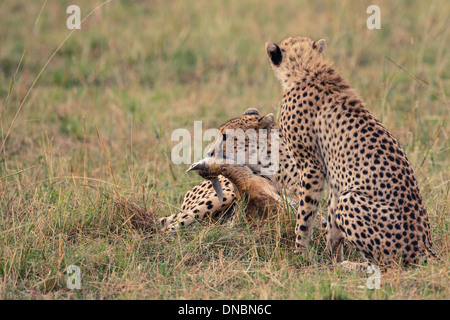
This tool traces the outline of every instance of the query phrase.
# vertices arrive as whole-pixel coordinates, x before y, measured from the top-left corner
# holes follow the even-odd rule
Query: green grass
[[[450,299],[449,262],[450,160],[449,137],[450,31],[447,26],[450,13],[449,1],[380,1],[382,30],[366,29],[366,4],[358,2],[296,1],[269,2],[251,1],[160,1],[138,2],[113,0],[85,20],[81,29],[70,36],[44,70],[25,101],[27,92],[51,55],[69,33],[66,24],[68,4],[79,4],[83,18],[100,3],[92,4],[88,1],[48,1],[39,14],[44,1],[0,1],[0,89],[2,142],[8,135],[0,157],[0,297],[4,299],[420,299]],[[124,205],[135,203],[153,215],[162,216],[176,212],[186,191],[201,180],[197,175],[185,173],[186,165],[174,166],[170,160],[171,149],[177,143],[170,140],[172,132],[179,127],[193,131],[194,120],[203,120],[203,129],[216,127],[250,107],[258,107],[261,112],[279,114],[282,90],[271,69],[263,47],[267,40],[277,41],[297,35],[328,39],[327,55],[360,94],[369,108],[401,142],[415,170],[431,222],[435,248],[444,261],[412,269],[395,268],[382,275],[380,290],[368,290],[365,285],[368,275],[364,272],[349,273],[333,266],[326,251],[324,229],[317,227],[308,258],[293,253],[293,219],[282,217],[271,225],[253,227],[242,218],[233,229],[221,224],[198,224],[181,232],[171,239],[138,224]],[[66,268],[72,264],[81,267],[82,289],[71,291],[66,286]],[[347,246],[345,255],[351,260],[360,260],[359,254]],[[15,72],[25,48],[25,54],[16,77]],[[319,210],[325,216],[326,207]]]

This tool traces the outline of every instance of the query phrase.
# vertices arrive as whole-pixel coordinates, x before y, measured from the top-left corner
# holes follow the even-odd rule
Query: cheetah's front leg
[[[330,197],[328,203],[328,214],[326,232],[327,248],[331,253],[332,257],[336,259],[336,262],[343,262],[343,243],[345,239],[345,234],[338,226],[336,220],[337,198],[331,190]]]
[[[314,164],[306,162],[302,162],[301,175],[301,180],[299,203],[297,214],[297,220],[295,230],[296,236],[295,247],[296,245],[296,250],[304,254],[308,247],[312,229],[312,222],[316,213],[317,205],[320,201],[323,189],[324,176],[318,166]]]

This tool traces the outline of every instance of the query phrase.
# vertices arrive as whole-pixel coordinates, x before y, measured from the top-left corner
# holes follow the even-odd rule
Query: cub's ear
[[[273,114],[271,113],[263,117],[259,120],[259,128],[262,129],[266,129],[273,125],[275,120],[275,118]]]
[[[248,108],[244,113],[244,115],[258,115],[260,114],[258,110],[255,108]]]
[[[324,51],[326,47],[326,40],[324,39],[322,39],[318,41],[313,43],[313,49],[317,49],[319,53],[325,52]]]

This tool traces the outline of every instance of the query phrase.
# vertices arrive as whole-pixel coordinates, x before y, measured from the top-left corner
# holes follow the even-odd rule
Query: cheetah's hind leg
[[[379,199],[374,199],[366,195],[350,190],[339,196],[336,209],[336,224],[340,230],[344,232],[348,240],[369,262],[379,266],[388,265],[399,262],[403,264],[416,263],[420,256],[427,252],[427,221],[424,216],[420,211],[412,212],[413,208],[396,206]],[[404,214],[408,210],[410,214]]]

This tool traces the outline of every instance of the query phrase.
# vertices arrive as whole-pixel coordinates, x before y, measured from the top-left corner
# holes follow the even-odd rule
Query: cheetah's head
[[[266,176],[273,176],[278,168],[278,157],[279,149],[277,137],[278,137],[278,131],[275,127],[274,114],[261,115],[257,109],[251,108],[245,111],[244,115],[228,121],[219,128],[219,133],[212,147],[209,149],[207,157],[191,165],[188,171],[195,170],[204,178],[211,180],[218,194],[220,193],[217,177],[210,172],[209,166],[213,163],[243,164],[247,166],[256,174],[260,174]]]
[[[218,160],[232,160],[242,164],[245,164],[251,167],[256,166],[260,163],[258,156],[259,148],[266,148],[270,145],[271,141],[270,137],[275,126],[274,114],[262,115],[254,107],[246,110],[242,116],[229,120],[219,128],[219,135],[211,149],[209,150],[208,155]]]
[[[301,81],[301,79],[309,70],[312,65],[323,60],[323,53],[326,47],[326,42],[323,38],[317,42],[305,37],[298,37],[294,38],[289,38],[278,44],[268,41],[266,44],[266,50],[271,62],[271,65],[277,77],[281,82],[285,91],[289,89],[294,83]]]

